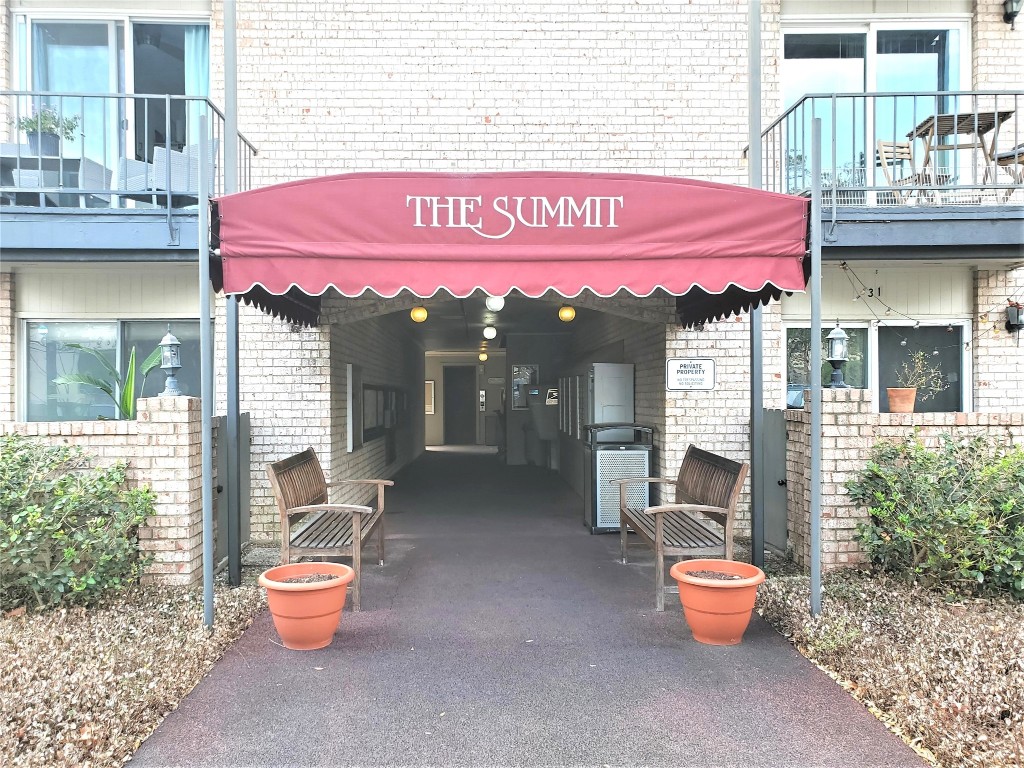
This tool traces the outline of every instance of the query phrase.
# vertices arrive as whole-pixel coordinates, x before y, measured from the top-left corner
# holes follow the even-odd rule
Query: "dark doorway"
[[[445,366],[443,375],[444,441],[445,445],[471,445],[476,443],[476,366]]]

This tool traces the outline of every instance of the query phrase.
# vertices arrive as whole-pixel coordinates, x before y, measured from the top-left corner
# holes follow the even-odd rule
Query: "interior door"
[[[443,378],[444,392],[443,396],[444,412],[444,445],[472,445],[476,443],[476,415],[479,395],[476,391],[476,366],[445,366]]]

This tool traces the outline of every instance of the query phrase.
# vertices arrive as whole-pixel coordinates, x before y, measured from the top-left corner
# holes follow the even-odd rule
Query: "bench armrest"
[[[320,511],[343,511],[350,512],[354,514],[371,514],[373,510],[369,507],[361,505],[337,504],[316,504],[312,505],[289,508],[285,513],[289,517],[299,514],[305,514]]]
[[[646,508],[642,510],[644,514],[655,515],[670,512],[708,512],[728,516],[729,510],[725,508],[701,504],[671,504],[669,505],[662,505]]]
[[[394,481],[382,479],[351,479],[349,480],[342,480],[336,483],[328,483],[328,487],[344,484],[375,484],[387,486],[394,486]]]
[[[630,478],[611,480],[608,482],[611,484],[624,485],[643,482],[652,483],[661,483],[676,484],[677,480],[662,478],[645,477],[643,478]]]

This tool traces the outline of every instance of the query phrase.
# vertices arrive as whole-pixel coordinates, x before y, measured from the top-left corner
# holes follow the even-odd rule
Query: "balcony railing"
[[[811,190],[811,131],[813,118],[822,119],[821,181],[824,205],[838,206],[1020,205],[1024,192],[1024,93],[978,91],[968,92],[825,94],[806,95],[777,120],[762,134],[763,189],[803,195]]]
[[[205,167],[209,196],[221,195],[225,190],[224,135],[225,115],[207,99],[172,95],[76,94],[3,90],[0,94],[0,115],[10,126],[10,139],[0,144],[0,205],[33,207],[151,209],[173,211],[197,206],[199,198],[201,116],[207,116],[207,147]],[[239,133],[237,190],[250,189],[255,147]]]

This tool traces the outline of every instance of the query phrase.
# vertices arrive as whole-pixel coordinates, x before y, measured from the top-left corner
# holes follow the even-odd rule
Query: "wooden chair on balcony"
[[[877,158],[891,191],[879,193],[879,202],[885,204],[909,204],[915,195],[919,198],[927,191],[922,188],[932,185],[933,181],[928,171],[916,171],[911,142],[890,142],[878,140],[877,145]]]

